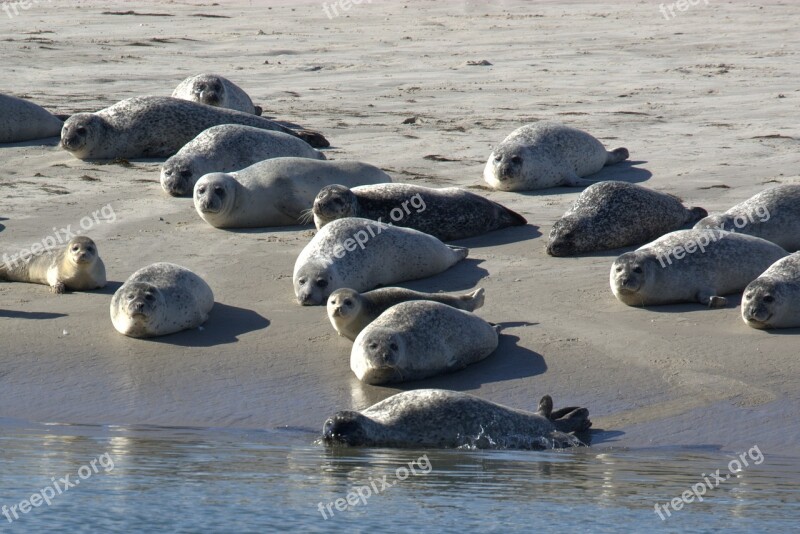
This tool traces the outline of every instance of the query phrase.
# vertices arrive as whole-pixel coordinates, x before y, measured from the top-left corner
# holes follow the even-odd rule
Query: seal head
[[[61,147],[70,152],[78,158],[83,158],[87,148],[100,144],[109,130],[109,126],[103,118],[97,115],[88,113],[81,113],[71,116],[64,124],[61,134]]]
[[[356,195],[347,187],[342,185],[334,184],[321,189],[314,202],[313,211],[315,219],[323,220],[325,224],[317,224],[318,228],[333,220],[346,217],[355,217],[358,213],[358,200]]]
[[[165,298],[159,289],[152,284],[145,282],[129,282],[124,285],[124,289],[118,298],[117,316],[112,315],[112,320],[116,329],[126,335],[133,337],[144,337],[152,331],[153,326],[165,321],[164,311],[166,307]]]
[[[335,268],[333,264],[328,264],[320,260],[310,260],[299,268],[294,277],[294,288],[297,300],[301,305],[306,306],[318,305],[322,304],[330,293],[330,287],[334,287],[338,282],[335,273]]]

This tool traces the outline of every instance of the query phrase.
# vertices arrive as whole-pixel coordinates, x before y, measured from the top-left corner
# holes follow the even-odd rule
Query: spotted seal
[[[14,143],[58,136],[63,126],[63,121],[46,110],[30,101],[4,94],[0,94],[0,143]]]
[[[800,327],[800,252],[796,252],[777,261],[745,288],[742,303],[742,318],[747,325],[757,329],[788,328]]]
[[[262,109],[254,104],[246,92],[227,78],[214,74],[201,74],[187,78],[180,83],[172,93],[172,97],[193,101],[207,105],[229,109],[257,115],[262,115]]]

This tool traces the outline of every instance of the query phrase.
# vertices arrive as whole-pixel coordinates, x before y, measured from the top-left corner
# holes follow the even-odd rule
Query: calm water
[[[710,449],[626,450],[595,447],[567,452],[330,450],[315,444],[316,433],[304,430],[244,431],[8,424],[0,426],[0,506],[18,505],[34,493],[56,493],[48,507],[44,501],[12,523],[0,515],[1,531],[20,532],[68,531],[75,532],[269,532],[273,531],[420,532],[553,532],[568,529],[597,532],[685,531],[702,532],[755,532],[795,530],[800,521],[800,467],[795,459],[754,453],[750,465],[706,493],[703,502],[692,502],[663,522],[654,511],[655,501],[666,503],[717,470],[724,476],[735,453]],[[343,512],[336,509],[336,499],[346,499],[349,492],[355,505]],[[63,491],[65,475],[78,484]]]

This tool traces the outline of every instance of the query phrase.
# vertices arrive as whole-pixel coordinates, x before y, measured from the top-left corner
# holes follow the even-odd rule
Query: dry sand
[[[599,177],[629,180],[680,196],[711,211],[725,209],[772,184],[798,182],[800,71],[797,48],[798,6],[793,2],[742,3],[711,0],[665,21],[656,2],[375,2],[353,6],[347,14],[329,21],[319,3],[226,2],[201,4],[152,2],[39,2],[10,20],[0,11],[3,92],[24,95],[58,113],[93,111],[137,95],[167,95],[185,76],[210,71],[226,75],[247,90],[266,113],[324,132],[332,143],[331,158],[362,160],[382,167],[400,181],[437,186],[480,187],[482,167],[492,147],[521,124],[555,118],[593,133],[610,147],[627,146],[633,162],[606,169]],[[291,274],[294,260],[313,232],[311,227],[242,232],[217,231],[199,220],[189,199],[171,199],[159,188],[158,162],[101,165],[75,160],[51,140],[0,148],[0,252],[16,252],[110,203],[117,222],[97,224],[88,232],[97,242],[112,282],[104,292],[51,295],[44,286],[0,283],[0,417],[58,422],[264,428],[291,425],[317,429],[335,410],[365,407],[399,390],[360,384],[349,370],[350,342],[335,335],[322,308],[302,308],[293,301]],[[483,318],[506,326],[498,352],[485,361],[459,373],[402,387],[442,387],[466,391],[520,408],[534,408],[541,394],[553,394],[557,404],[589,406],[603,446],[704,445],[799,452],[798,331],[765,333],[743,325],[737,296],[726,310],[707,310],[696,304],[636,310],[614,300],[607,283],[612,254],[563,260],[547,257],[542,249],[551,226],[581,191],[560,189],[528,194],[481,192],[526,216],[531,224],[458,243],[471,247],[470,260],[437,277],[406,285],[423,290],[487,289]],[[125,338],[113,330],[109,317],[110,294],[136,269],[154,261],[172,261],[194,269],[214,288],[218,303],[204,329],[150,341]],[[140,13],[171,13],[171,17],[102,14],[133,9]]]

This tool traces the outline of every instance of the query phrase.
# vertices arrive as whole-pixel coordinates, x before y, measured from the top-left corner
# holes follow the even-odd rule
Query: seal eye
[[[328,281],[326,280],[318,280],[316,283],[317,286],[321,288],[324,288],[328,286]]]
[[[511,162],[516,165],[518,165],[522,163],[522,158],[518,156],[514,156],[511,158]]]
[[[199,193],[204,194],[206,192],[206,188],[205,186],[201,186],[198,190]]]
[[[502,156],[500,155],[496,155],[494,159],[496,161],[494,162],[500,163],[502,160]]]
[[[72,248],[73,253],[74,252],[78,252],[79,248],[79,246],[78,245],[74,245]]]
[[[349,299],[347,299],[342,303],[347,306],[351,306],[352,305],[352,301]]]
[[[774,302],[774,297],[773,297],[770,295],[763,297],[763,301],[767,303],[771,303]]]
[[[398,349],[398,345],[395,343],[391,343],[390,345],[390,349],[394,351],[397,351]]]
[[[220,186],[215,186],[214,190],[215,192],[218,196],[223,197],[225,194],[224,189]]]
[[[633,270],[634,273],[638,274],[642,274],[643,272],[643,271],[641,267],[635,267]]]
[[[301,285],[305,285],[306,281],[306,279],[302,278],[298,280],[298,283]]]
[[[181,172],[179,173],[182,178],[190,178],[192,175],[191,171],[187,170],[181,170]]]
[[[617,268],[616,266],[616,272],[621,272],[623,271],[623,267],[622,266],[618,266]]]
[[[80,135],[85,135],[87,131],[85,127],[79,127],[76,129],[76,133]]]
[[[374,343],[369,344],[368,348],[374,350],[378,348],[378,344],[373,342]]]
[[[127,297],[127,298],[129,301],[133,301],[135,298],[136,297],[132,294],[128,294]]]
[[[151,302],[155,300],[155,298],[152,294],[148,293],[147,295],[146,293],[145,299],[149,302]]]

